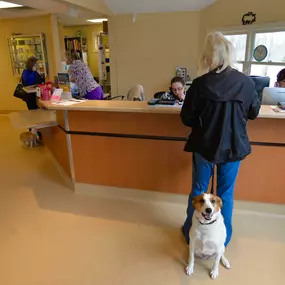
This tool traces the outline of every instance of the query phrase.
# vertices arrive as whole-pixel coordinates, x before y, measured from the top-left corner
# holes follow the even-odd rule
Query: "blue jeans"
[[[240,164],[240,160],[236,162],[233,162],[217,164],[217,191],[216,195],[220,197],[223,202],[223,206],[221,211],[224,218],[226,228],[227,236],[225,246],[229,245],[232,235],[232,218],[234,199],[234,188]],[[196,196],[198,196],[203,193],[200,187],[202,187],[203,191],[207,193],[208,186],[213,172],[214,164],[209,162],[200,155],[195,153],[196,166],[196,170],[193,164],[192,177],[192,190],[189,196],[187,212],[187,217],[183,227],[183,233],[185,237],[187,243],[189,244],[189,232],[192,225],[192,218],[194,211],[192,204],[192,199]]]

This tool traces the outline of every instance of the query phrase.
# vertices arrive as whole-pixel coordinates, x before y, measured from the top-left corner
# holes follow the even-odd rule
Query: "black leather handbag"
[[[21,99],[25,101],[27,97],[27,93],[24,91],[23,87],[24,87],[22,83],[22,75],[21,78],[14,92],[13,96],[17,98]]]

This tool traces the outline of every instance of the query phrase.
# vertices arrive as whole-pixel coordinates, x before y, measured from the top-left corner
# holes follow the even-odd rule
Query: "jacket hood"
[[[229,67],[223,71],[218,73],[214,70],[196,79],[199,80],[203,80],[204,84],[199,86],[199,93],[202,99],[211,100],[219,102],[234,101],[239,101],[243,102],[245,94],[243,92],[245,80],[250,84],[254,84],[247,76],[241,73],[235,69]]]

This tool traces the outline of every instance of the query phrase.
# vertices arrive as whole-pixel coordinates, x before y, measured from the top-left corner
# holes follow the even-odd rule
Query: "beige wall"
[[[256,0],[241,0],[237,1],[219,0],[201,12],[192,12],[161,14],[154,14],[138,15],[136,22],[133,23],[131,15],[118,16],[114,17],[109,20],[109,28],[111,52],[111,82],[113,94],[125,94],[132,85],[137,84],[142,84],[145,88],[147,97],[151,97],[154,93],[167,87],[177,65],[185,66],[189,68],[191,77],[195,77],[197,73],[197,61],[199,53],[206,35],[211,30],[225,27],[240,26],[242,15],[250,11],[257,13],[257,24],[285,21],[285,0],[279,0],[264,1]]]
[[[1,97],[0,110],[17,110],[26,109],[25,103],[19,99],[13,97],[13,93],[18,82],[20,79],[13,76],[9,53],[7,38],[13,33],[32,34],[45,33],[47,38],[47,47],[48,57],[50,69],[50,74],[53,78],[55,71],[55,64],[53,44],[52,34],[51,17],[49,16],[43,16],[39,17],[0,20],[0,52],[1,56],[0,75]]]
[[[131,15],[123,16],[116,16],[109,20],[109,28],[111,67],[111,84],[113,94],[126,94],[133,85],[142,84],[145,88],[146,97],[152,97],[155,92],[168,88],[170,80],[175,74],[175,67],[180,65],[189,68],[191,77],[196,75],[196,66],[198,50],[199,20],[199,12],[182,12],[184,13],[158,14],[152,14],[138,15],[136,22],[133,23]]]
[[[92,73],[94,77],[98,76],[98,54],[97,52],[93,52],[93,38],[92,34],[94,33],[96,35],[103,31],[103,25],[101,24],[93,24],[95,25],[77,26],[73,26],[63,27],[63,35],[68,37],[77,36],[77,31],[81,31],[82,36],[86,37],[87,39],[88,59],[88,64]]]
[[[241,20],[243,15],[249,11],[256,12],[257,18],[256,24],[271,22],[276,22],[285,21],[285,0],[272,0],[268,1],[256,0],[241,0],[235,1],[223,0],[219,0],[201,12],[201,25],[202,29],[209,29],[226,27],[233,26],[237,26],[241,25]]]
[[[272,0],[268,1],[256,0],[245,0],[233,1],[223,0],[219,0],[207,8],[201,11],[200,25],[201,33],[200,40],[200,44],[202,44],[206,34],[210,31],[214,29],[221,29],[225,27],[238,26],[243,25],[241,24],[242,16],[249,11],[256,13],[257,19],[256,24],[272,23],[277,22],[285,22],[285,0]]]

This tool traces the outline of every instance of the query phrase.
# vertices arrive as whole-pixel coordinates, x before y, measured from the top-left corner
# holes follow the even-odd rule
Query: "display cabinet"
[[[46,42],[45,36],[42,32],[41,34],[27,35],[21,34],[23,35],[14,35],[8,38],[8,44],[11,62],[13,74],[15,76],[21,76],[22,73],[26,66],[27,59],[32,56],[35,56],[38,60],[37,65],[39,74],[46,76],[44,78],[48,77],[49,71],[47,55]]]

